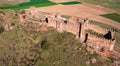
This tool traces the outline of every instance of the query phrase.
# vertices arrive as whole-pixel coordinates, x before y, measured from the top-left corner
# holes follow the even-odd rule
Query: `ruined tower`
[[[86,33],[86,31],[88,28],[88,24],[89,20],[87,19],[79,19],[77,20],[78,26],[77,37],[80,41],[81,42],[86,42],[88,39],[88,33]]]

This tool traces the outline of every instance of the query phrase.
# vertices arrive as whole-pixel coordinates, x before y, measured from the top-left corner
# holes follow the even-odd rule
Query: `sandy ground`
[[[58,5],[46,7],[36,8],[40,11],[52,13],[57,13],[55,12],[62,14],[62,15],[77,16],[84,18],[89,18],[91,20],[99,21],[100,22],[114,26],[120,29],[120,23],[118,23],[109,19],[99,16],[101,14],[113,13],[115,11],[102,7],[89,4],[82,4],[68,5],[64,5],[58,4]]]

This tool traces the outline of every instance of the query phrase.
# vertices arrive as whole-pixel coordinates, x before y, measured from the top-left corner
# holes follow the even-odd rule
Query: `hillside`
[[[36,32],[29,30],[27,30],[20,25],[18,17],[14,13],[18,12],[16,11],[1,11],[1,13],[5,14],[4,17],[0,17],[0,19],[1,29],[4,25],[8,24],[12,24],[10,25],[14,28],[13,29],[8,31],[3,29],[0,30],[0,49],[1,47],[0,54],[0,65],[3,66],[89,66],[113,66],[110,64],[112,64],[110,60],[108,60],[95,53],[90,53],[87,51],[86,50],[79,41],[75,39],[75,35],[72,34],[67,32],[61,33],[57,32],[54,28],[48,28],[48,30],[46,31],[40,30],[42,31]],[[29,24],[31,27],[35,28],[38,26],[34,26],[37,24]],[[91,59],[95,61],[91,63]],[[20,13],[22,13],[21,11]],[[9,16],[9,20],[8,18]],[[10,21],[7,21],[8,20]]]

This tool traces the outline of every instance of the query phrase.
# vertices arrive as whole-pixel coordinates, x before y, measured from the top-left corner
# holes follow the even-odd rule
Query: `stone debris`
[[[4,26],[5,30],[9,31],[13,29],[15,27],[10,24],[7,24]]]
[[[90,61],[92,63],[96,63],[97,59],[96,61],[96,58],[91,58]]]
[[[120,66],[120,61],[114,61],[113,64],[115,66]]]
[[[96,63],[97,59],[96,61],[96,58],[90,58],[87,62],[86,60],[86,65],[87,65],[91,64]]]

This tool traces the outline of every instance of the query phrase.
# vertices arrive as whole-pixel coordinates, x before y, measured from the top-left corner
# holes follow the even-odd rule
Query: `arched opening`
[[[109,32],[105,34],[104,37],[104,38],[109,40],[112,39],[112,35],[111,31],[107,31]]]
[[[67,19],[63,18],[64,23],[67,24]]]
[[[45,18],[46,23],[48,23],[48,18]]]
[[[81,36],[80,37],[81,33],[82,23],[80,23],[79,28],[79,33],[78,37],[80,38]]]
[[[85,34],[85,38],[84,42],[86,43],[88,39],[88,33]]]

